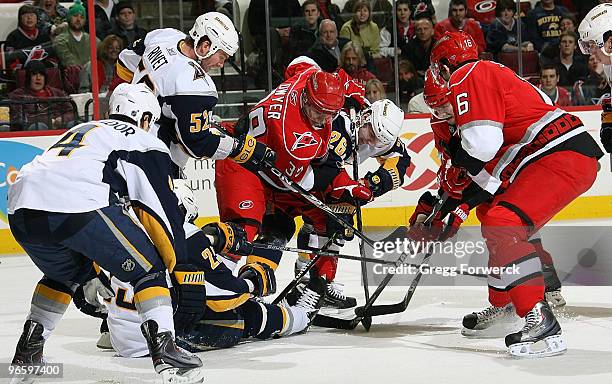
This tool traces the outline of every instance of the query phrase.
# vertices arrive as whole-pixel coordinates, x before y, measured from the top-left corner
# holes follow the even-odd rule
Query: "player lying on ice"
[[[266,304],[255,299],[274,293],[277,286],[273,270],[265,264],[247,264],[241,268],[238,277],[234,276],[235,262],[219,254],[224,252],[249,253],[250,246],[241,227],[222,224],[210,224],[200,228],[191,223],[197,218],[197,207],[191,190],[184,184],[184,180],[175,180],[175,191],[186,214],[184,224],[187,252],[194,264],[177,264],[171,276],[173,288],[173,303],[175,307],[174,325],[178,345],[193,352],[234,346],[242,340],[252,338],[267,339],[305,331],[321,306],[325,288],[321,281],[313,280],[297,297],[295,306]],[[149,353],[146,341],[138,331],[139,319],[134,310],[134,292],[131,285],[123,282],[113,276],[111,280],[112,290],[116,295],[108,301],[108,325],[112,347],[123,357],[140,357]],[[226,244],[227,238],[233,238],[234,244]],[[229,229],[232,236],[226,234]]]
[[[330,144],[325,166],[347,179],[345,184],[350,185],[352,180],[344,170],[344,164],[353,162],[355,151],[360,164],[370,158],[376,158],[381,165],[376,171],[367,173],[358,183],[372,190],[372,198],[376,198],[403,185],[406,170],[410,163],[410,158],[404,145],[399,136],[405,113],[391,101],[386,99],[375,102],[361,111],[353,119],[346,113],[342,111],[333,120]],[[338,252],[346,240],[352,240],[353,233],[348,233],[333,219],[323,213],[318,209],[314,207],[303,212],[302,216],[304,223],[298,234],[297,247],[303,249],[320,249],[335,232],[340,234],[327,251]],[[324,276],[329,283],[323,307],[343,309],[356,307],[356,298],[344,296],[341,284],[334,283],[337,267],[337,258],[324,256],[317,261],[311,270],[311,275]],[[325,201],[342,217],[352,224],[356,206],[350,202],[339,203],[330,195]],[[296,275],[309,262],[311,254],[300,254],[295,267]],[[302,281],[305,283],[309,280],[305,277]],[[335,193],[342,192],[339,188]]]
[[[9,226],[15,238],[45,276],[37,284],[32,298],[30,310],[12,362],[17,365],[43,364],[43,347],[67,308],[77,287],[87,282],[89,301],[97,301],[98,292],[105,297],[113,296],[100,282],[93,262],[134,287],[133,304],[135,327],[132,331],[141,338],[157,372],[162,375],[164,383],[198,383],[203,381],[202,363],[199,358],[177,347],[174,340],[173,310],[166,278],[166,271],[174,271],[178,261],[186,259],[186,251],[183,218],[168,178],[171,165],[170,154],[163,142],[147,132],[160,115],[160,107],[156,98],[145,85],[121,84],[110,97],[110,119],[80,124],[71,129],[55,144],[22,168],[8,195]],[[130,203],[134,216],[127,214]]]
[[[512,305],[518,316],[526,319],[523,328],[506,336],[505,341],[511,355],[518,357],[539,357],[563,353],[566,349],[560,326],[544,296],[545,287],[541,262],[535,245],[529,242],[529,238],[570,202],[589,189],[596,177],[597,161],[602,155],[601,149],[588,133],[579,118],[553,105],[549,98],[511,70],[495,62],[478,60],[476,45],[470,36],[464,32],[447,33],[433,46],[431,56],[432,74],[448,82],[448,98],[458,132],[449,139],[448,148],[451,165],[465,169],[468,177],[491,197],[484,204],[480,204],[477,211],[488,250],[490,267],[516,267],[520,272],[516,274],[504,273],[488,277],[489,299],[494,312],[506,311]],[[470,206],[462,203],[455,211],[456,216],[466,219]],[[426,215],[432,209],[422,203],[419,209]],[[545,346],[541,348],[534,344],[542,340]]]

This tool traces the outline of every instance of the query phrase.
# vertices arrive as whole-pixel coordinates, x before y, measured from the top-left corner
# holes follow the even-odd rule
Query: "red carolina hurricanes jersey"
[[[314,61],[306,58],[302,60],[295,60],[291,63],[286,72],[286,81],[281,84],[253,108],[249,114],[249,134],[275,151],[277,157],[275,163],[277,168],[308,190],[313,186],[314,178],[310,162],[326,155],[328,145],[331,133],[331,121],[322,128],[314,128],[306,117],[301,111],[301,94],[310,75],[320,69]],[[278,188],[285,189],[282,183],[275,179],[262,175],[265,180]]]
[[[534,86],[503,65],[489,61],[478,61],[463,66],[452,74],[449,83],[449,99],[454,109],[456,124],[460,132],[462,148],[472,157],[485,163],[484,169],[472,177],[477,184],[491,193],[495,193],[502,182],[511,182],[518,173],[529,161],[542,155],[554,147],[579,134],[586,131],[579,119],[554,106],[550,99]]]

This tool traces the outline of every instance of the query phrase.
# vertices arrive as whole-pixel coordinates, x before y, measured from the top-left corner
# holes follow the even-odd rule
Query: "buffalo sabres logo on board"
[[[309,131],[302,133],[293,132],[294,138],[295,136],[295,141],[292,146],[291,151],[307,147],[316,145],[318,144],[317,140],[313,137],[313,133]]]

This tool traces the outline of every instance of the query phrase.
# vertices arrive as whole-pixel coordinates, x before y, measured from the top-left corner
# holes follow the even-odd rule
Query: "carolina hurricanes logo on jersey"
[[[295,141],[292,146],[291,151],[311,146],[317,145],[318,143],[316,139],[313,136],[312,132],[308,131],[303,133],[299,133],[293,132],[294,138],[295,136]]]

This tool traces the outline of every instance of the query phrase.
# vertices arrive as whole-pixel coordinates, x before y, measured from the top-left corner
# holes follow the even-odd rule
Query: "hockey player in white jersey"
[[[217,236],[217,223],[199,228],[192,223],[197,216],[197,207],[191,190],[184,184],[174,190],[186,212],[184,225],[188,253],[195,255],[203,262],[203,270],[206,276],[206,289],[201,291],[201,306],[207,310],[201,320],[187,325],[176,321],[177,331],[177,344],[193,352],[211,349],[232,347],[247,338],[268,339],[272,337],[286,336],[305,331],[323,303],[324,285],[321,280],[314,279],[298,296],[297,301],[294,306],[267,304],[254,299],[274,292],[276,284],[273,269],[265,264],[253,263],[241,266],[238,276],[234,276],[235,262],[218,254],[209,252],[208,247],[209,239],[214,240]],[[111,281],[115,296],[108,301],[108,324],[112,347],[122,357],[138,357],[148,354],[146,341],[138,331],[138,318],[134,312],[134,291],[130,284],[124,283],[112,276]],[[180,293],[174,297],[177,312],[182,310]],[[173,283],[177,282],[176,276],[173,276]],[[179,185],[180,180],[175,180],[175,185]]]
[[[590,10],[579,25],[578,32],[580,36],[578,43],[583,54],[595,55],[603,64],[604,72],[608,81],[608,85],[612,84],[612,3],[602,3]],[[608,153],[612,153],[612,105],[608,102],[602,104],[603,110],[601,120],[602,124],[600,132],[600,139],[605,149]]]
[[[12,362],[16,365],[43,364],[43,347],[68,307],[76,287],[86,283],[95,289],[85,289],[94,296],[88,300],[97,301],[97,292],[107,298],[113,295],[98,280],[99,266],[135,286],[134,305],[139,316],[138,325],[147,344],[156,372],[161,374],[165,383],[198,383],[203,381],[202,360],[175,346],[173,331],[173,312],[166,278],[166,270],[173,271],[177,261],[185,257],[185,235],[182,227],[183,219],[168,176],[171,161],[168,150],[160,140],[145,132],[159,118],[160,109],[155,97],[146,86],[123,84],[116,89],[110,100],[110,119],[81,124],[71,129],[45,152],[23,167],[8,193],[8,219],[13,236],[44,274],[33,294],[30,310]],[[129,204],[137,219],[126,213]]]
[[[326,164],[331,172],[344,172],[346,178],[350,178],[343,169],[343,165],[357,160],[360,164],[370,158],[376,158],[382,165],[374,172],[368,172],[360,182],[371,189],[375,198],[403,185],[405,172],[410,163],[410,157],[399,135],[404,118],[404,112],[389,99],[377,101],[358,113],[354,122],[345,112],[341,112],[333,119],[332,132]],[[300,230],[298,236],[298,248],[317,249],[323,246],[335,232],[344,233],[343,228],[316,208],[312,208],[302,215],[305,223]],[[337,258],[329,257],[321,257],[314,267],[311,274],[326,277],[329,282],[325,299],[325,307],[344,309],[356,306],[355,298],[346,296],[343,292],[342,285],[334,282],[337,265]],[[341,205],[343,210],[349,209],[350,213],[338,212],[352,223],[355,207],[348,204],[332,204],[332,209]],[[311,254],[300,254],[295,267],[296,274],[308,264]],[[327,251],[338,252],[344,241],[352,239],[352,234],[345,234],[344,239],[341,235]],[[357,159],[352,158],[357,148]]]
[[[173,162],[178,167],[173,167],[173,176],[178,177],[188,158],[221,160],[229,157],[247,166],[258,167],[263,160],[273,160],[273,152],[262,143],[257,142],[250,136],[246,134],[236,138],[224,134],[212,127],[212,111],[218,100],[218,94],[215,84],[207,72],[212,68],[223,66],[226,60],[236,52],[239,46],[238,34],[231,20],[226,16],[217,12],[209,12],[198,17],[188,35],[176,29],[160,29],[149,32],[144,39],[137,40],[132,45],[121,52],[116,67],[116,74],[111,87],[121,82],[144,83],[154,91],[162,108],[161,118],[151,129],[169,148]]]

